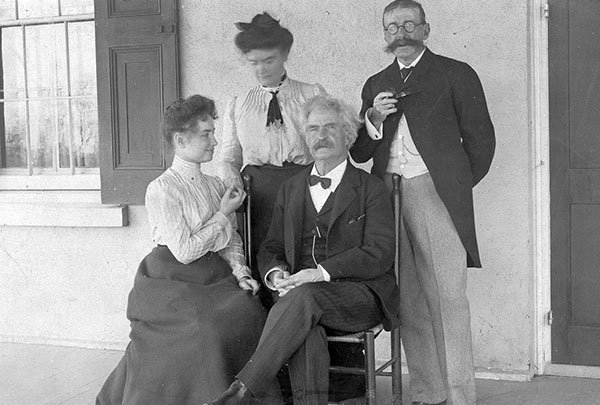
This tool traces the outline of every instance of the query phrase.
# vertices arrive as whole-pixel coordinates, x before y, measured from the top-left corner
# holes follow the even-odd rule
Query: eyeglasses
[[[416,24],[412,21],[408,21],[403,24],[399,25],[395,23],[391,23],[386,27],[384,27],[384,31],[387,31],[389,34],[394,35],[402,28],[405,32],[410,33],[414,32],[417,26],[423,25],[427,23],[424,22]]]

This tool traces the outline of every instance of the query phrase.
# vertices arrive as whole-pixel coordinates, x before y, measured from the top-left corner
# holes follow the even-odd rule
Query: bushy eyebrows
[[[313,129],[321,127],[335,127],[339,126],[339,123],[335,121],[332,121],[328,122],[323,122],[316,124],[307,124],[307,128],[309,129]]]

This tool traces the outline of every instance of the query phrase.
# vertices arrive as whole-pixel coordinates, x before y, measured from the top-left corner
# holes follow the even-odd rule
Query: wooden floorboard
[[[95,403],[95,398],[103,383],[122,357],[123,352],[24,344],[0,343],[0,405],[91,405]],[[513,405],[518,404],[543,405],[600,405],[600,380],[560,377],[541,377],[528,382],[515,382],[484,380],[477,380],[478,405]],[[389,378],[382,377],[377,380],[377,396],[382,399],[381,405],[385,405],[391,389]],[[403,379],[405,393],[409,385],[406,374]],[[405,394],[403,404],[410,404],[409,396]]]
[[[13,405],[46,405],[71,404],[69,405],[93,404],[96,395],[107,377],[123,355],[121,351],[109,351],[50,346],[1,343],[0,348],[0,404]]]

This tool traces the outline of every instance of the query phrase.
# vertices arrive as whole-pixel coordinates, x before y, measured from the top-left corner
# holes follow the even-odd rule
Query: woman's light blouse
[[[217,166],[218,173],[227,185],[235,184],[241,186],[240,172],[245,165],[268,165],[282,166],[284,162],[306,165],[313,161],[305,141],[304,132],[301,126],[301,107],[308,100],[317,95],[326,93],[322,85],[306,83],[286,78],[279,88],[277,96],[280,107],[284,125],[279,127],[274,125],[266,126],[268,106],[272,96],[268,89],[258,85],[251,89],[243,96],[235,97],[228,103],[223,120],[223,134],[218,147]]]
[[[157,244],[166,245],[178,261],[184,264],[188,264],[210,252],[216,252],[231,266],[234,275],[238,280],[251,274],[245,263],[242,241],[236,230],[235,214],[226,216],[219,212],[220,202],[226,188],[222,181],[215,177],[205,175],[201,172],[199,164],[187,162],[175,156],[172,166],[149,184],[146,194],[146,204],[153,242]]]

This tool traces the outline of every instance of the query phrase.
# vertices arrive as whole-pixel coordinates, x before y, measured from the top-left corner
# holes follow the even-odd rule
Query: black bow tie
[[[309,180],[309,185],[312,186],[317,185],[315,184],[321,183],[321,187],[324,189],[330,188],[332,180],[330,178],[317,176],[318,175],[310,175]]]

